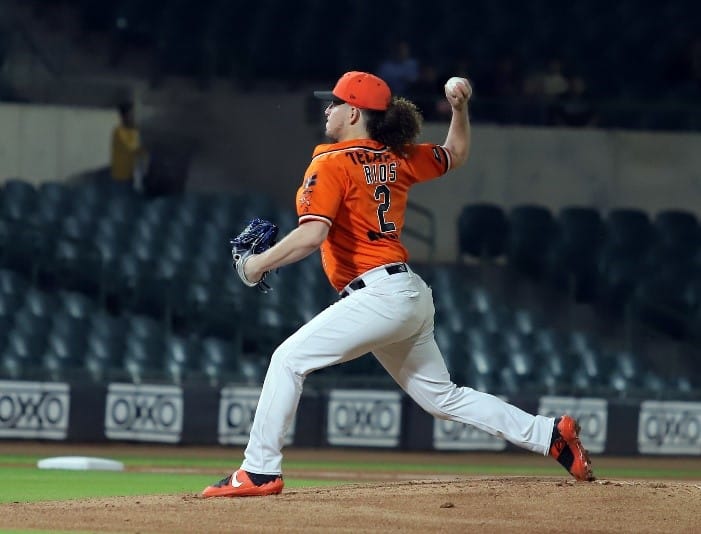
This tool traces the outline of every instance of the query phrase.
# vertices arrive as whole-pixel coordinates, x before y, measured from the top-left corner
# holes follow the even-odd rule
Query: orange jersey
[[[408,261],[408,253],[401,240],[409,188],[416,183],[436,178],[447,172],[451,165],[449,152],[443,146],[432,144],[413,145],[406,156],[397,156],[381,143],[366,139],[318,145],[297,194],[297,211],[300,224],[313,220],[323,221],[331,227],[327,238],[321,247],[322,265],[331,283],[339,292],[352,280],[366,271],[385,264]]]

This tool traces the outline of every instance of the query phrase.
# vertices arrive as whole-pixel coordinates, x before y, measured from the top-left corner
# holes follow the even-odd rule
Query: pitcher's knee
[[[305,369],[304,362],[305,358],[300,352],[295,350],[289,344],[283,343],[273,352],[270,365],[271,367],[275,366],[279,368],[285,368],[300,376],[306,376],[309,371]]]
[[[448,415],[444,409],[442,404],[439,398],[433,397],[434,398],[416,399],[421,408],[425,411],[430,415],[436,418],[441,419],[449,419]]]
[[[450,415],[441,409],[437,406],[434,405],[430,407],[425,409],[430,415],[438,419],[444,420],[448,420],[452,419]]]
[[[424,410],[432,416],[439,419],[450,420],[454,419],[456,408],[456,397],[459,396],[458,390],[463,388],[452,388],[448,390],[424,399],[420,404]]]

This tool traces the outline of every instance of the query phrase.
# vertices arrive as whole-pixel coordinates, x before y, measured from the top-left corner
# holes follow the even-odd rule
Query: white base
[[[124,463],[114,460],[93,457],[77,456],[65,456],[63,457],[55,457],[38,460],[37,468],[42,469],[86,470],[124,471]]]

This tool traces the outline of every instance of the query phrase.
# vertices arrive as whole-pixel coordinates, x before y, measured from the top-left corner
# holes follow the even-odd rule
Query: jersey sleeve
[[[448,150],[439,144],[416,144],[406,161],[410,168],[410,175],[413,176],[416,182],[428,181],[444,175],[452,167],[451,156]]]
[[[328,163],[310,166],[297,193],[297,212],[300,224],[313,220],[318,220],[332,226],[335,217],[340,204],[345,194],[347,186],[344,169]]]

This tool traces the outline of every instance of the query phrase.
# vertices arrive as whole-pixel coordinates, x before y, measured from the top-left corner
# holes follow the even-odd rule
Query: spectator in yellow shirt
[[[111,154],[111,176],[116,183],[132,185],[137,191],[143,190],[143,178],[148,162],[147,151],[142,147],[139,130],[135,125],[133,104],[129,101],[119,105],[120,124],[115,127],[112,133]]]

